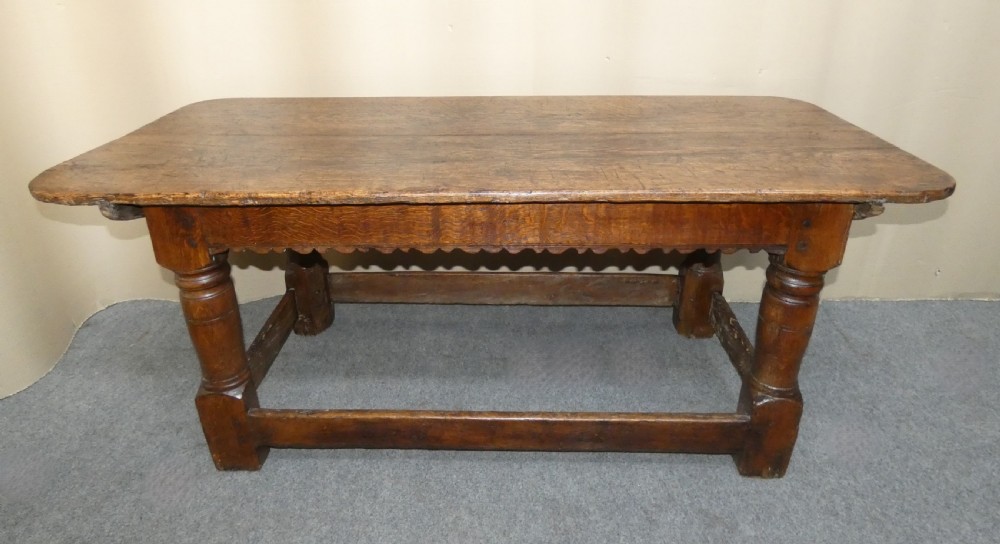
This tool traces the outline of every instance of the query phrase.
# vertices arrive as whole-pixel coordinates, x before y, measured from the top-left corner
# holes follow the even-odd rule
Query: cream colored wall
[[[214,97],[343,95],[718,94],[782,95],[812,101],[951,172],[959,181],[958,193],[949,201],[923,206],[894,206],[880,217],[856,224],[844,266],[831,275],[826,298],[885,298],[996,297],[1000,292],[1000,251],[993,239],[1000,226],[995,208],[1000,199],[1000,32],[1000,3],[991,0],[913,1],[566,1],[273,1],[0,0],[0,221],[4,234],[0,242],[0,397],[28,386],[55,363],[78,326],[92,313],[117,301],[136,298],[175,298],[174,286],[153,262],[143,222],[109,223],[94,209],[42,205],[30,200],[25,184],[45,168],[108,141],[187,103]],[[760,256],[731,258],[726,292],[737,300],[756,300],[761,279]],[[282,283],[274,271],[239,270],[235,277],[243,301],[274,294]]]

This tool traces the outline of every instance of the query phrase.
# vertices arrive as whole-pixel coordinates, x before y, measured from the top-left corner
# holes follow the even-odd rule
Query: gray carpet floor
[[[176,303],[139,301],[117,304],[89,318],[54,371],[29,389],[0,402],[0,543],[119,542],[728,542],[997,542],[1000,526],[1000,302],[826,302],[800,378],[806,407],[795,456],[784,480],[742,479],[728,457],[691,455],[343,450],[273,450],[262,472],[217,473],[206,450],[192,401],[198,380],[197,366]],[[642,410],[731,411],[739,385],[717,342],[680,339],[671,330],[669,309],[340,305],[334,328],[316,338],[291,337],[261,389],[261,403],[269,407],[349,407],[524,410]],[[254,333],[273,305],[274,299],[245,305],[246,330]],[[745,324],[754,324],[755,305],[735,305]]]

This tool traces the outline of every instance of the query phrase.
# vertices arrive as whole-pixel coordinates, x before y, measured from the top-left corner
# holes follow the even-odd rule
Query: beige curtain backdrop
[[[952,199],[924,206],[892,206],[884,215],[855,224],[844,265],[831,275],[825,298],[996,298],[1000,292],[997,205],[1000,201],[1000,4],[995,0],[935,0],[553,1],[400,0],[396,1],[0,0],[0,259],[0,397],[27,387],[54,365],[81,324],[95,312],[118,301],[140,298],[176,299],[171,279],[155,265],[143,221],[111,224],[94,209],[42,205],[30,199],[25,185],[44,169],[126,133],[188,103],[210,98],[244,96],[379,96],[406,95],[699,94],[778,95],[810,101],[949,171],[959,182]],[[727,293],[735,300],[756,300],[762,280],[761,256],[735,256],[728,261]],[[235,272],[239,296],[244,302],[280,292],[279,271],[242,267]]]

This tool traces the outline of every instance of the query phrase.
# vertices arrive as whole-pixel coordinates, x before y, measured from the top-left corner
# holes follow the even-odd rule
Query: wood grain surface
[[[253,428],[261,443],[269,446],[287,448],[379,448],[540,451],[619,451],[642,452],[738,453],[752,423],[746,415],[738,414],[559,412],[451,412],[427,411],[252,409],[249,413]]]
[[[795,100],[770,97],[459,97],[455,98],[320,98],[220,99],[191,104],[121,138],[47,170],[30,183],[31,192],[38,200],[66,204],[196,205],[205,206],[312,204],[593,202],[925,202],[949,196],[955,184],[948,174],[814,105]]]

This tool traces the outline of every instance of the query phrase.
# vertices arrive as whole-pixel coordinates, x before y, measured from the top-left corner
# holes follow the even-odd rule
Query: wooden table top
[[[628,97],[307,98],[225,99],[194,103],[116,140],[49,169],[31,182],[30,190],[38,200],[66,204],[93,204],[99,201],[139,205],[235,205],[534,202],[925,202],[948,197],[955,188],[950,175],[812,104],[789,99],[768,97]]]

